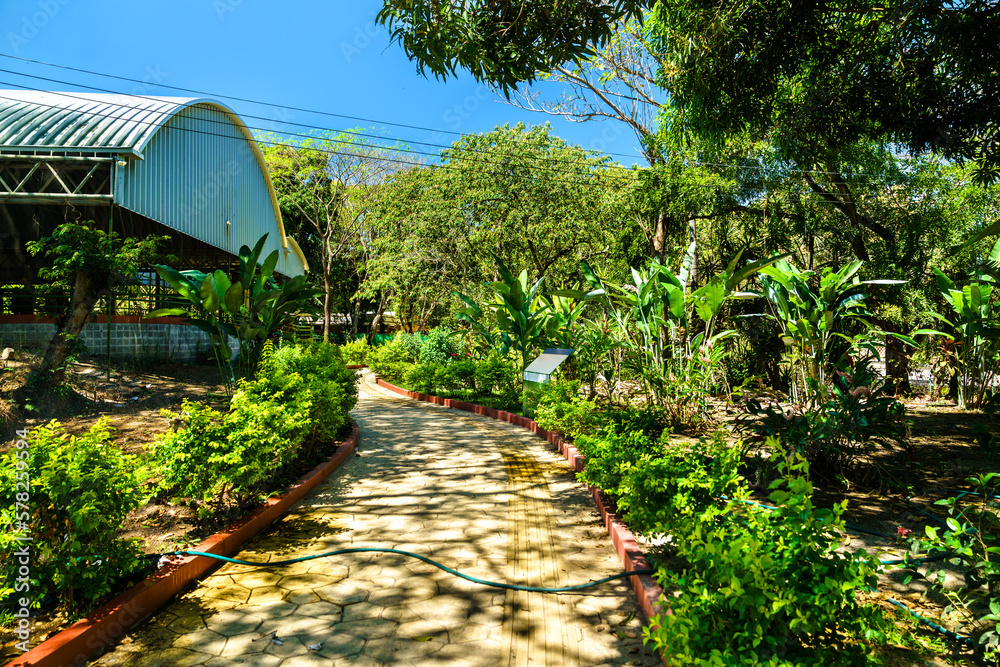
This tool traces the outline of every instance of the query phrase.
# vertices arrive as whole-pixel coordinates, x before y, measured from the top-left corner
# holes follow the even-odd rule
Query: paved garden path
[[[642,644],[638,606],[626,581],[612,582],[575,594],[544,595],[488,588],[456,578],[420,561],[393,554],[356,554],[326,558],[268,570],[226,565],[126,637],[116,649],[91,664],[154,667],[253,665],[292,667],[311,665],[466,665],[560,667],[564,665],[661,665]],[[621,565],[589,496],[576,481],[568,465],[542,440],[513,425],[389,395],[365,375],[354,417],[361,428],[360,452],[270,530],[249,543],[237,557],[249,560],[281,560],[347,547],[387,547],[419,553],[465,573],[485,579],[557,587],[596,579],[621,571]]]

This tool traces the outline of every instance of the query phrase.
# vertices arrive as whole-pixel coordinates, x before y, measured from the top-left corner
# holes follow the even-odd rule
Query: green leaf
[[[939,291],[946,294],[955,284],[942,272],[936,268],[932,268],[933,272],[934,272]]]
[[[1000,220],[997,220],[986,227],[970,235],[966,240],[959,244],[950,248],[948,252],[953,254],[981,240],[990,236],[994,236],[1000,234]]]
[[[184,297],[197,305],[201,305],[202,300],[199,296],[200,283],[196,284],[176,270],[170,267],[163,265],[157,265],[155,268],[158,274],[162,278],[176,291]]]
[[[692,295],[695,300],[695,307],[698,314],[706,323],[719,313],[727,295],[726,285],[722,276],[715,276],[710,279],[708,283],[698,290]]]
[[[581,273],[594,290],[605,290],[603,282],[590,265],[586,261],[582,261],[580,266],[581,268]]]
[[[180,308],[164,308],[162,309],[158,309],[151,312],[146,315],[147,318],[153,318],[171,316],[186,316],[190,315],[188,310]]]
[[[225,293],[224,298],[225,310],[230,314],[235,315],[239,313],[244,302],[244,290],[241,283],[237,282],[229,287]]]
[[[217,312],[220,303],[214,284],[213,276],[206,276],[206,277],[200,288],[200,294],[202,301],[202,307],[207,311],[211,313]]]
[[[261,279],[265,280],[273,274],[279,257],[279,250],[275,250],[267,256],[263,264],[261,270]]]

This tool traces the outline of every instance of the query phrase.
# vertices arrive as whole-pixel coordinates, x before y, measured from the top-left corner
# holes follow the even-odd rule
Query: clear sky
[[[49,90],[85,90],[85,86],[143,95],[187,96],[161,86],[168,85],[271,103],[278,106],[262,106],[219,98],[240,113],[250,127],[297,132],[294,123],[329,129],[374,128],[388,137],[434,154],[457,138],[456,133],[480,133],[503,123],[552,124],[555,134],[586,148],[608,153],[621,164],[641,163],[634,134],[624,125],[612,121],[576,123],[515,108],[502,102],[488,88],[465,76],[443,82],[422,77],[397,44],[390,43],[387,31],[373,23],[381,0],[284,0],[279,2],[260,0],[3,0],[0,4],[0,53],[135,79],[143,83],[119,81],[2,58],[0,64],[0,89],[20,86]],[[371,120],[365,121],[311,114],[288,106]],[[389,123],[417,126],[435,131],[395,127]],[[559,84],[541,84],[558,95]],[[42,76],[68,83],[39,80]]]

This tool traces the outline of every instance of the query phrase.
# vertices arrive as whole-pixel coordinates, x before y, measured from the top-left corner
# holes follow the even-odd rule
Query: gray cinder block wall
[[[116,358],[142,358],[153,361],[168,361],[182,363],[195,363],[199,350],[203,352],[211,351],[211,343],[208,335],[190,325],[155,323],[113,323],[111,325],[111,355]],[[0,348],[9,347],[16,349],[45,349],[55,333],[56,325],[49,323],[0,323]],[[88,323],[80,334],[89,354],[107,355],[108,327],[107,323]]]

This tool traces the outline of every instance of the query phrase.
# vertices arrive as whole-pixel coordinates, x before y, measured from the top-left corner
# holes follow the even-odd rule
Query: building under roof
[[[172,241],[166,252],[180,258],[179,268],[223,269],[234,265],[240,246],[253,246],[264,233],[269,234],[264,255],[280,249],[277,273],[293,277],[308,269],[307,261],[293,239],[285,234],[277,199],[261,152],[247,126],[226,106],[208,99],[0,90],[0,284],[34,285],[38,261],[26,252],[25,243],[48,235],[61,222],[91,220],[112,225],[117,233],[128,236],[171,235]]]

